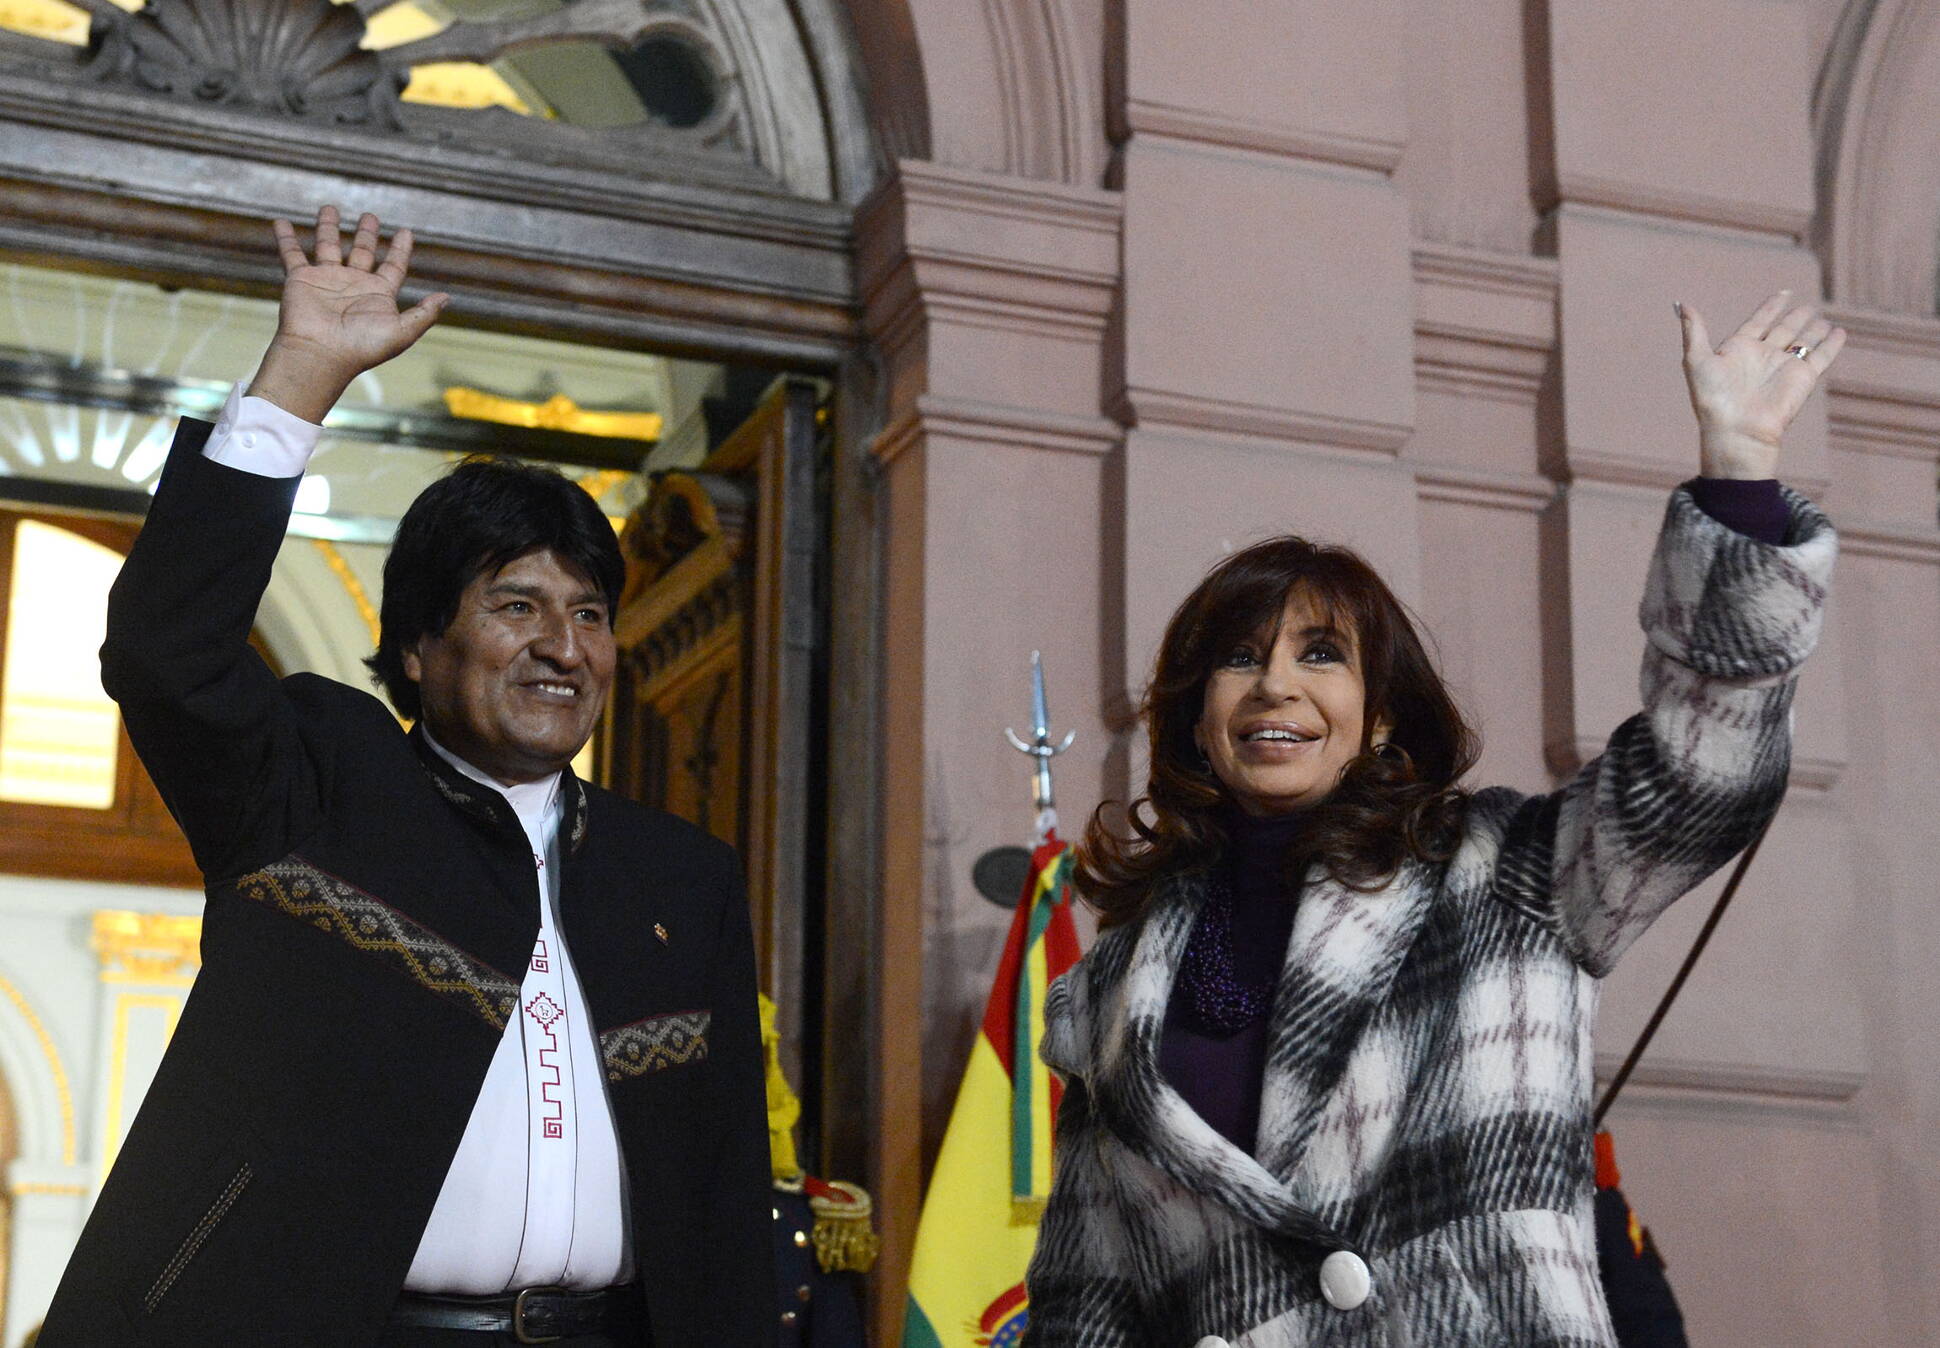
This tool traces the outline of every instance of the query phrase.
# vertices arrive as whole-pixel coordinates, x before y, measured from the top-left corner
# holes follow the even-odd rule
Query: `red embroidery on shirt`
[[[550,972],[550,962],[545,940],[541,938],[535,944],[535,948],[531,963],[531,968],[539,972]]]
[[[553,1027],[563,1019],[565,1012],[542,990],[524,1007],[546,1037],[546,1045],[540,1048],[537,1057],[543,1073],[540,1080],[540,1097],[551,1109],[550,1116],[542,1118],[542,1135],[549,1139],[563,1138],[564,1099],[554,1091],[562,1085],[562,1076],[558,1056],[563,1048]]]

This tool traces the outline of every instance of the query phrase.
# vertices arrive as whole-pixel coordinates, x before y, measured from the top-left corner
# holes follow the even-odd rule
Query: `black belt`
[[[510,1333],[519,1344],[539,1344],[604,1330],[635,1328],[641,1323],[643,1308],[638,1287],[630,1285],[591,1291],[572,1291],[555,1287],[538,1287],[487,1296],[471,1296],[402,1292],[390,1312],[390,1325]]]

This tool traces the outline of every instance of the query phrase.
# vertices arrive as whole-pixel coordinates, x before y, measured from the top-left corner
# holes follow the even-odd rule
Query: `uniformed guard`
[[[862,1187],[842,1181],[825,1181],[805,1173],[797,1160],[792,1131],[800,1113],[800,1103],[780,1067],[774,1003],[761,996],[761,1018],[767,1065],[767,1097],[773,1177],[774,1240],[780,1323],[779,1348],[863,1348],[864,1336],[857,1285],[858,1276],[873,1266],[881,1241],[872,1228],[872,1200]]]

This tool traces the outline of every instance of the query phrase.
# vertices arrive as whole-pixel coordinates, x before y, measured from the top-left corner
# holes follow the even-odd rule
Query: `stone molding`
[[[1668,492],[1693,476],[1692,466],[1640,459],[1623,455],[1594,451],[1571,450],[1567,457],[1568,480],[1648,489],[1652,491]]]
[[[1539,474],[1514,473],[1460,467],[1432,462],[1411,462],[1421,499],[1539,514],[1555,502],[1560,492],[1559,484]]]
[[[1568,481],[1583,481],[1597,484],[1636,487],[1667,492],[1696,475],[1696,461],[1682,464],[1647,460],[1597,451],[1571,450],[1568,456]],[[1785,481],[1807,495],[1816,497],[1823,494],[1829,484],[1825,477],[1807,476],[1789,469],[1785,475]]]
[[[1735,1063],[1646,1058],[1635,1070],[1628,1084],[1721,1095],[1773,1097],[1802,1102],[1842,1103],[1852,1100],[1867,1081],[1864,1073],[1804,1069],[1786,1070]],[[1621,1055],[1600,1053],[1595,1058],[1595,1077],[1600,1088],[1613,1078],[1622,1061]]]
[[[757,240],[846,245],[849,214],[841,205],[785,196],[769,178],[723,167],[704,156],[681,156],[664,180],[635,171],[623,175],[540,161],[516,160],[481,148],[442,145],[428,158],[420,141],[348,127],[325,127],[238,115],[234,110],[164,102],[116,89],[59,85],[0,69],[0,120],[85,136],[99,165],[83,161],[47,162],[11,137],[0,138],[0,172],[26,172],[43,180],[141,182],[158,178],[153,159],[133,147],[140,142],[195,155],[208,173],[207,156],[336,175],[354,182],[393,183],[521,205],[678,225]],[[256,205],[238,182],[215,198],[214,202]],[[126,142],[128,152],[150,164],[149,172],[129,177],[133,164],[113,149]],[[184,195],[209,205],[208,180],[182,186]],[[226,176],[259,183],[265,175],[253,172]]]
[[[1826,269],[1828,291],[1837,302],[1926,318],[1940,299],[1940,160],[1931,153],[1932,129],[1940,120],[1940,12],[1920,0],[1858,0],[1848,7],[1834,35],[1815,93],[1819,211],[1813,233]]]
[[[1122,429],[1105,417],[1087,418],[965,398],[923,394],[914,405],[882,430],[873,442],[871,451],[880,466],[886,466],[904,451],[930,435],[954,440],[1095,456],[1108,455],[1122,441]]]
[[[450,290],[469,316],[488,322],[543,326],[619,342],[652,341],[696,348],[744,351],[771,360],[817,365],[835,362],[854,346],[855,326],[846,230],[839,208],[804,203],[834,216],[792,236],[784,219],[757,220],[765,237],[740,237],[707,225],[708,202],[642,200],[632,218],[620,220],[491,199],[435,182],[401,185],[360,183],[325,167],[271,166],[187,150],[157,150],[125,138],[41,129],[30,135],[0,136],[0,245],[18,256],[85,262],[189,285],[228,283],[271,293],[279,275],[265,240],[267,219],[336,197],[353,209],[374,201],[388,219],[420,225],[420,246],[412,267],[418,284]],[[731,216],[745,203],[718,202]]]
[[[791,0],[777,15],[726,0],[595,0],[511,18],[461,18],[429,36],[374,50],[362,46],[365,13],[383,6],[334,4],[326,0],[148,0],[130,10],[111,0],[79,0],[92,17],[92,42],[85,54],[51,41],[36,44],[24,67],[83,93],[114,88],[153,105],[196,106],[261,123],[257,131],[270,141],[314,128],[349,125],[414,143],[417,155],[455,143],[502,156],[630,177],[645,163],[681,162],[680,178],[751,180],[812,199],[855,199],[874,181],[868,136],[846,44],[832,39],[831,0]],[[635,105],[645,120],[611,125],[426,106],[399,98],[414,66],[454,61],[484,64],[535,48],[586,43],[624,49],[655,37],[677,42],[710,72],[716,91],[712,108],[693,125],[672,125]]]
[[[1848,332],[1851,341],[1845,356],[1829,377],[1828,389],[1830,426],[1834,441],[1847,450],[1940,462],[1940,318],[1916,317],[1840,305],[1828,309],[1828,315]]]
[[[1940,495],[1933,490],[1936,468],[1940,468],[1940,320],[1838,305],[1827,312],[1850,333],[1850,345],[1828,379],[1828,435],[1836,452],[1907,461],[1925,466],[1919,477],[1929,489],[1923,509],[1916,501],[1910,518],[1877,518],[1869,512],[1892,509],[1892,502],[1877,498],[1859,506],[1870,513],[1856,517],[1841,511],[1838,521],[1843,551],[1851,555],[1926,566],[1940,566]]]
[[[1940,460],[1940,394],[1930,393],[1920,397],[1899,385],[1841,378],[1835,374],[1829,392],[1829,427],[1834,443],[1849,451],[1930,461]]]
[[[1808,234],[1813,216],[1810,210],[1672,190],[1599,175],[1560,174],[1556,185],[1559,202],[1576,206],[1609,209],[1633,215],[1650,215],[1687,224],[1706,225],[1798,242]]]
[[[1074,0],[843,0],[849,28],[868,77],[876,139],[888,161],[919,160],[1029,180],[1085,186],[1102,182],[1109,154],[1105,125],[1104,58],[1095,11]],[[948,60],[924,59],[923,50],[949,50]]]
[[[1842,552],[1846,555],[1932,567],[1940,567],[1940,530],[1922,529],[1892,523],[1847,518],[1838,524]]]
[[[1110,410],[1126,427],[1180,429],[1243,439],[1265,441],[1288,446],[1323,446],[1394,454],[1415,432],[1411,424],[1342,417],[1130,384],[1112,401]]]
[[[1553,259],[1503,254],[1439,244],[1417,243],[1412,256],[1416,295],[1415,362],[1418,386],[1459,395],[1533,406],[1552,362],[1557,340],[1558,266]]]
[[[918,304],[1005,326],[1072,334],[1101,333],[1119,275],[1118,238],[1123,206],[1117,194],[906,161],[896,175],[857,212],[858,286],[870,331],[886,342],[905,320],[908,308]]]
[[[944,328],[1101,351],[1118,284],[1121,202],[1117,194],[919,163],[907,163],[857,215],[858,278],[865,325],[891,371],[892,405],[873,451],[880,464],[893,460],[920,434],[931,429],[974,440],[1097,454],[1115,442],[1115,428],[1106,420],[1070,413],[1071,390],[1019,388],[1008,370],[997,387],[973,361],[956,361],[948,371],[928,368],[927,351],[932,331]]]
[[[1003,113],[1004,167],[1008,172],[1029,179],[1077,184],[1095,181],[1103,162],[1102,73],[1084,60],[1083,24],[1074,23],[1066,0],[981,0],[991,37]]]
[[[1405,149],[1405,143],[1280,125],[1239,118],[1138,98],[1127,98],[1117,130],[1121,139],[1132,134],[1152,135],[1171,140],[1282,157],[1305,159],[1392,175]]]

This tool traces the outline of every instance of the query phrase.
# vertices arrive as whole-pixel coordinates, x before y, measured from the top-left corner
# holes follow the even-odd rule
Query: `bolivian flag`
[[[1079,954],[1067,883],[1072,860],[1069,848],[1054,832],[1036,849],[926,1197],[914,1251],[902,1348],[1006,1348],[1021,1338],[1028,1312],[1023,1283],[1051,1179],[1052,1127],[1062,1088],[1037,1056],[1049,983],[1077,962]]]

